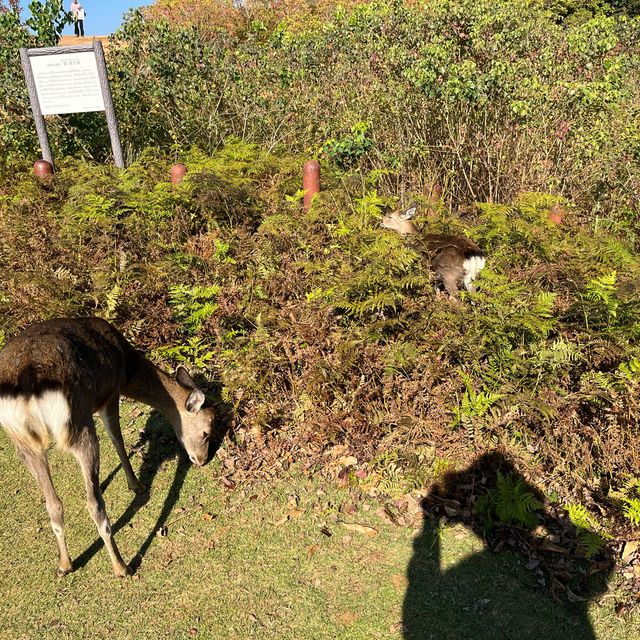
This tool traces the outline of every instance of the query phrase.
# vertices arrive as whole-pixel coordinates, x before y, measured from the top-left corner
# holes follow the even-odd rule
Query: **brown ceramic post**
[[[184,176],[187,172],[187,167],[183,164],[179,163],[172,166],[170,171],[171,181],[174,185],[180,184]]]
[[[320,165],[315,161],[309,161],[304,164],[303,171],[303,187],[304,195],[303,204],[305,211],[309,210],[313,196],[320,191]]]
[[[565,209],[560,203],[555,202],[552,206],[549,213],[549,218],[552,223],[557,224],[562,224],[567,211]]]
[[[34,163],[34,175],[39,178],[45,178],[53,175],[53,167],[51,163],[45,160],[41,159]]]

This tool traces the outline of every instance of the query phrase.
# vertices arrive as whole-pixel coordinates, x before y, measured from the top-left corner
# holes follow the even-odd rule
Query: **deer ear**
[[[400,216],[403,220],[407,220],[411,218],[416,214],[417,208],[417,203],[411,203],[404,213]]]
[[[205,396],[203,392],[199,389],[194,389],[190,394],[186,400],[185,407],[188,412],[193,414],[198,412],[202,407],[205,401]]]
[[[188,389],[196,389],[196,385],[190,375],[188,371],[185,367],[181,365],[178,368],[176,372],[176,379],[180,385]]]

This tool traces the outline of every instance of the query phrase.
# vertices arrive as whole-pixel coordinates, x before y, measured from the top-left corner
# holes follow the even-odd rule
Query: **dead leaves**
[[[278,521],[268,523],[275,527],[280,526],[286,522],[290,520],[298,518],[306,512],[303,510],[293,509],[283,515]]]
[[[400,594],[405,592],[407,588],[408,584],[408,578],[404,575],[400,574],[396,574],[391,577],[392,583],[396,592],[396,593]]]
[[[359,615],[357,613],[347,610],[333,616],[335,621],[342,624],[344,627],[349,628],[359,619]]]
[[[340,522],[341,525],[346,529],[353,532],[362,534],[368,536],[374,536],[378,534],[378,530],[372,527],[367,526],[355,523]]]
[[[622,572],[623,577],[632,582],[640,584],[640,541],[636,540],[629,540],[624,543],[621,556]]]
[[[582,602],[587,600],[588,599],[577,595],[567,586],[564,588],[566,589],[567,597],[568,600],[573,603]]]
[[[225,487],[226,488],[230,490],[234,490],[236,486],[236,483],[232,480],[226,477],[222,476],[220,479],[220,481]]]
[[[378,517],[386,523],[393,526],[400,526],[398,520],[396,516],[391,509],[387,506],[381,506],[375,512]]]
[[[631,563],[635,560],[640,542],[635,540],[625,542],[622,553],[622,562],[626,565]]]
[[[553,543],[549,542],[543,542],[538,548],[539,551],[545,551],[567,555],[570,552],[565,548]]]

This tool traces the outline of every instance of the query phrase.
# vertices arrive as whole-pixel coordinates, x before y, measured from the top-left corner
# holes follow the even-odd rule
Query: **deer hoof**
[[[58,578],[61,578],[73,571],[72,567],[66,568],[68,567],[58,567],[56,572]]]
[[[141,494],[147,491],[147,487],[142,483],[138,481],[137,484],[130,486],[129,487],[130,490],[137,494]]]
[[[133,575],[134,572],[132,568],[127,565],[122,565],[122,567],[114,568],[114,572],[116,576],[120,578],[124,578]]]

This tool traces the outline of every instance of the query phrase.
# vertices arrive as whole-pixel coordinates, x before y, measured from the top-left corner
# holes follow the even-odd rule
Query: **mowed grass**
[[[614,598],[607,595],[599,603],[557,604],[545,589],[534,588],[522,560],[506,552],[495,554],[484,549],[481,541],[461,526],[438,528],[434,522],[415,520],[415,526],[395,527],[375,515],[380,502],[353,487],[339,488],[320,473],[303,472],[295,462],[287,474],[272,481],[243,481],[230,490],[221,481],[223,466],[218,458],[200,470],[185,464],[167,423],[152,414],[123,405],[123,431],[128,447],[138,444],[132,463],[151,490],[137,499],[128,489],[116,455],[101,426],[101,476],[107,508],[121,553],[138,570],[131,579],[114,578],[108,558],[85,508],[84,485],[75,459],[52,448],[50,460],[54,481],[65,508],[67,539],[76,570],[65,578],[57,579],[55,542],[39,489],[16,455],[6,433],[0,432],[0,638],[55,638],[386,638],[422,640],[429,638],[637,638],[640,634],[639,618],[623,620],[614,617]],[[363,524],[379,532],[371,536],[346,529],[342,522]],[[138,442],[143,428],[145,442]]]

